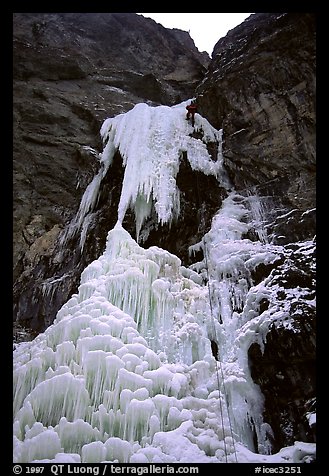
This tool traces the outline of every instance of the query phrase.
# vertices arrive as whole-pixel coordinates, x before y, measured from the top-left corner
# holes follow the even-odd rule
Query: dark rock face
[[[276,312],[284,309],[280,319],[274,320],[266,336],[266,341],[263,352],[258,344],[252,344],[248,351],[250,369],[252,378],[260,387],[265,398],[264,420],[270,424],[273,431],[273,452],[279,451],[281,447],[293,445],[294,441],[314,441],[314,434],[306,417],[309,401],[315,398],[316,392],[316,364],[315,353],[316,349],[315,304],[315,243],[305,241],[305,244],[286,245],[282,262],[272,270],[267,281],[268,289],[276,289],[274,298],[262,311],[272,307]]]
[[[39,331],[51,323],[58,309],[76,288],[80,273],[87,262],[82,263],[79,257],[62,257],[61,263],[54,261],[57,242],[65,225],[76,213],[83,193],[98,168],[97,154],[102,150],[99,131],[104,119],[128,111],[139,102],[171,104],[192,97],[196,86],[203,77],[208,59],[198,51],[187,32],[166,29],[152,20],[130,13],[16,13],[14,17],[13,43],[14,55],[14,179],[14,293],[15,319]],[[90,244],[89,260],[98,257],[101,244]],[[109,226],[101,235],[100,242],[104,242]],[[121,176],[116,170],[116,178]]]
[[[315,17],[311,14],[284,13],[278,14],[252,14],[246,21],[230,32],[215,45],[212,60],[205,78],[197,89],[197,95],[201,113],[217,128],[223,128],[224,147],[223,151],[225,163],[235,188],[239,190],[255,185],[267,188],[265,192],[282,198],[276,206],[287,210],[296,209],[304,212],[315,207]],[[260,194],[264,194],[265,190],[259,190]],[[280,235],[278,229],[276,235]]]

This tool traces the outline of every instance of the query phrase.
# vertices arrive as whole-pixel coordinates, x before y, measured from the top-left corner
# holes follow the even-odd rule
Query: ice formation
[[[215,175],[223,185],[228,184],[219,154],[216,162],[209,157],[205,141],[221,142],[221,131],[216,131],[200,115],[196,116],[196,127],[203,130],[204,141],[191,138],[192,127],[185,121],[185,109],[183,104],[174,107],[138,105],[130,112],[105,121],[101,131],[106,146],[100,158],[102,167],[87,189],[71,231],[80,229],[81,234],[97,199],[99,187],[115,151],[119,149],[124,159],[125,173],[116,226],[108,232],[105,252],[82,272],[79,289],[58,312],[54,323],[32,341],[18,344],[14,352],[14,462],[81,462],[158,463],[303,462],[315,453],[315,445],[300,442],[271,456],[268,438],[272,430],[261,418],[263,401],[259,388],[251,380],[246,353],[252,341],[264,345],[270,323],[285,312],[275,305],[261,313],[259,304],[264,297],[270,301],[274,299],[265,281],[254,285],[251,272],[261,263],[267,264],[276,260],[282,249],[268,245],[264,229],[259,235],[261,241],[254,242],[244,238],[260,209],[255,200],[231,191],[213,220],[211,230],[189,251],[203,250],[204,259],[189,268],[184,267],[177,256],[157,247],[142,248],[121,225],[128,207],[135,209],[137,234],[153,206],[160,222],[169,222],[179,210],[179,195],[175,180],[182,151],[186,151],[192,169]],[[217,356],[212,346],[215,341],[218,347]]]
[[[209,154],[206,145],[209,141],[221,145],[222,131],[214,129],[205,118],[199,115],[195,118],[195,132],[202,131],[202,140],[192,137],[193,128],[185,119],[186,112],[185,107],[187,101],[173,107],[163,106],[151,107],[143,103],[138,104],[127,113],[105,120],[100,131],[105,147],[99,158],[101,166],[99,171],[87,188],[83,196],[76,218],[68,229],[64,240],[81,230],[80,245],[83,249],[88,222],[97,200],[101,183],[111,165],[114,154],[118,149],[122,157],[125,170],[121,196],[118,208],[118,219],[121,223],[129,207],[135,211],[137,241],[144,221],[149,215],[153,208],[160,223],[170,223],[173,218],[179,216],[180,204],[179,190],[176,185],[176,179],[182,154],[187,151],[187,157],[192,169],[201,171],[205,174],[221,178],[224,186],[228,183],[222,161],[221,148],[219,146],[217,160],[213,160]]]

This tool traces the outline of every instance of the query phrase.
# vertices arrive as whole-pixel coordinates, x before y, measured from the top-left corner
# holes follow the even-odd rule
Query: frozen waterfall
[[[275,454],[270,454],[271,427],[262,420],[263,396],[250,375],[247,352],[251,343],[257,342],[262,348],[271,322],[284,314],[284,310],[274,305],[263,311],[259,303],[265,298],[270,302],[274,299],[266,281],[254,284],[253,273],[258,265],[276,262],[282,249],[267,243],[265,231],[258,227],[259,242],[244,238],[254,225],[255,213],[260,213],[256,195],[243,196],[231,189],[223,165],[221,153],[221,131],[216,131],[201,115],[196,115],[195,130],[202,132],[202,139],[193,137],[193,128],[185,119],[185,102],[173,107],[138,104],[130,111],[105,121],[101,130],[105,148],[100,156],[100,170],[86,190],[76,217],[68,229],[67,235],[80,232],[82,249],[90,215],[97,200],[100,185],[116,151],[120,152],[125,170],[116,226],[108,232],[106,247],[102,255],[83,270],[79,289],[58,312],[54,323],[32,341],[16,344],[14,352],[14,463],[47,462],[191,463],[298,462],[315,451],[314,445],[300,442]],[[204,259],[186,268],[178,257],[156,246],[145,249],[138,244],[138,237],[147,216],[154,210],[159,223],[168,223],[179,216],[180,197],[175,178],[184,151],[192,169],[215,177],[229,193],[213,219],[211,228],[201,241],[190,247],[190,254],[202,249]],[[137,241],[121,226],[128,208],[135,211]],[[206,142],[218,143],[217,161],[210,157]]]

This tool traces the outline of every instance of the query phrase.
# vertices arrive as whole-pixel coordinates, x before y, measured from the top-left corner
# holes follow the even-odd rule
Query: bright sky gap
[[[214,47],[218,40],[226,35],[228,31],[240,24],[252,14],[250,13],[138,13],[139,14],[151,18],[162,25],[167,28],[177,28],[189,32],[196,46],[200,52],[206,51],[211,56]]]

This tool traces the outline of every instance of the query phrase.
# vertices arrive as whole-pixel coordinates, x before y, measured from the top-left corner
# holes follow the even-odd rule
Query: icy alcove
[[[125,174],[116,226],[109,231],[105,252],[83,271],[78,292],[60,309],[53,324],[33,341],[19,344],[14,353],[14,462],[55,461],[143,463],[171,462],[297,462],[314,452],[314,445],[301,443],[270,456],[269,436],[272,430],[262,420],[262,395],[250,376],[246,353],[252,341],[263,345],[270,322],[281,312],[275,308],[260,312],[260,302],[265,297],[271,302],[271,291],[264,282],[254,285],[251,275],[257,264],[274,262],[282,250],[263,242],[243,239],[253,221],[250,199],[231,191],[213,221],[211,229],[191,251],[202,247],[205,259],[188,269],[182,266],[179,258],[157,247],[143,249],[121,225],[128,207],[134,208],[136,215],[137,237],[152,200],[159,222],[168,222],[179,209],[179,194],[175,183],[181,152],[185,150],[192,168],[215,176],[227,187],[227,180],[222,165],[220,147],[217,162],[211,159],[204,144],[208,140],[221,142],[221,132],[215,130],[200,115],[196,119],[196,127],[202,129],[204,141],[192,139],[191,126],[185,121],[184,103],[175,107],[138,105],[130,112],[105,121],[102,132],[106,146],[100,158],[102,167],[86,191],[76,218],[68,233],[82,231],[96,201],[100,183],[117,148],[125,159]],[[214,356],[211,349],[211,341],[218,343],[218,355]]]

